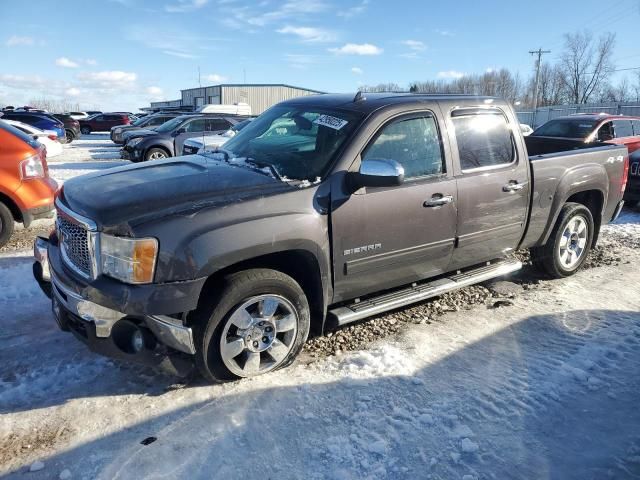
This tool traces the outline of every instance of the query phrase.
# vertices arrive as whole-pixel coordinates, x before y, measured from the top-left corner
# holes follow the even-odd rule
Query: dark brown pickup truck
[[[600,226],[614,219],[621,210],[628,168],[627,148],[613,145],[591,146],[580,141],[523,137],[511,106],[499,99],[469,96],[391,94],[310,96],[283,102],[264,113],[214,153],[151,162],[103,171],[68,181],[57,199],[57,231],[36,243],[36,276],[46,290],[49,277],[56,322],[100,353],[183,371],[194,363],[209,380],[226,380],[261,374],[292,363],[311,331],[321,332],[329,325],[341,325],[521,269],[519,261],[504,258],[517,248],[530,248],[534,263],[553,278],[571,275],[580,267],[597,239]]]

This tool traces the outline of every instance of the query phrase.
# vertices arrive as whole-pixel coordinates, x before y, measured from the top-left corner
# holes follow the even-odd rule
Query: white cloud
[[[402,42],[400,42],[404,45],[415,51],[422,51],[426,50],[426,46],[422,41],[414,40],[406,40]]]
[[[162,96],[163,92],[162,88],[155,86],[149,86],[151,87],[147,87],[146,92],[150,95],[155,97]]]
[[[166,12],[173,13],[180,13],[187,12],[199,9],[203,7],[207,4],[209,0],[179,0],[174,4],[167,4],[164,8]]]
[[[85,62],[87,65],[92,66],[96,66],[98,62],[94,59],[86,59]]]
[[[464,76],[466,74],[465,73],[458,71],[452,70],[448,70],[450,71],[442,71],[438,72],[437,76],[438,78],[451,79],[458,79]]]
[[[362,14],[366,9],[369,3],[369,0],[364,0],[359,4],[357,5],[338,12],[337,15],[344,18],[351,18],[358,15]]]
[[[358,44],[348,43],[339,48],[333,48],[329,49],[329,51],[339,55],[363,55],[367,56],[376,55],[380,55],[384,50],[372,44],[364,43],[366,44]]]
[[[91,87],[92,88],[98,88],[114,90],[125,90],[134,88],[138,75],[132,72],[116,71],[103,71],[101,72],[85,72],[77,75],[78,80]]]
[[[162,54],[163,53],[170,56],[187,59],[194,59],[198,58],[198,56],[193,54],[180,51],[168,50],[163,50]]]
[[[230,5],[221,11],[223,17],[221,21],[226,27],[237,29],[242,29],[250,33],[255,32],[249,27],[263,27],[274,22],[278,21],[298,19],[304,19],[314,14],[327,10],[330,7],[322,0],[308,0],[304,1],[294,0],[289,0],[276,7],[268,2],[262,2],[258,5],[244,6]]]
[[[68,89],[64,92],[69,96],[76,97],[80,95],[81,93],[81,92],[78,88],[72,87]]]
[[[330,31],[318,28],[310,27],[295,27],[289,25],[277,30],[278,33],[295,35],[301,38],[304,42],[315,43],[329,42],[334,41],[336,37],[334,33]]]
[[[8,47],[15,46],[33,46],[35,43],[35,39],[31,37],[27,36],[18,36],[14,35],[9,37],[5,43]]]
[[[364,73],[362,69],[358,67],[352,67],[351,70],[351,72],[357,75],[362,75]]]
[[[210,82],[225,82],[227,79],[227,77],[217,74],[213,73],[215,74],[210,74],[205,76],[204,79]]]
[[[58,66],[65,68],[77,68],[79,65],[75,62],[66,57],[60,57],[55,60],[55,64]]]
[[[455,35],[454,33],[448,30],[436,29],[435,32],[440,35],[450,37]]]

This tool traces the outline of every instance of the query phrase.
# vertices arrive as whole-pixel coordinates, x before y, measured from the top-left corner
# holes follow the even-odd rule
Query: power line
[[[528,51],[532,55],[537,55],[536,66],[536,73],[534,95],[534,101],[533,108],[535,112],[537,105],[538,97],[539,81],[542,55],[550,53],[552,52],[549,50],[543,50],[540,48],[536,51]]]

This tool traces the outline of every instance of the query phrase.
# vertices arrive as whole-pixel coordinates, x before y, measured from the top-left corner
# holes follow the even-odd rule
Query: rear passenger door
[[[459,268],[502,256],[517,247],[524,233],[530,192],[528,159],[519,157],[518,152],[523,150],[522,137],[513,133],[519,129],[518,123],[498,108],[467,109],[463,108],[449,111],[449,128],[456,158],[455,170],[458,187],[457,247],[454,252],[451,268]]]
[[[353,298],[372,291],[390,288],[446,272],[453,251],[456,223],[456,185],[447,165],[445,153],[447,147],[441,140],[442,129],[431,111],[423,111],[391,118],[382,123],[363,148],[352,168],[358,171],[361,161],[368,159],[380,159],[395,160],[404,167],[405,181],[400,186],[363,188],[345,198],[334,198],[331,215],[335,283],[334,300]]]

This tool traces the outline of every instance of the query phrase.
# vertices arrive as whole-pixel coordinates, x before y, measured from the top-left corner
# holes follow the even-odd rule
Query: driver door
[[[372,159],[395,160],[404,167],[405,179],[401,185],[390,187],[364,187],[345,199],[335,199],[331,213],[335,283],[334,288],[334,300],[339,301],[357,297],[364,294],[409,283],[445,272],[451,259],[455,240],[457,215],[456,206],[456,182],[446,167],[445,150],[436,118],[430,111],[392,118],[381,126],[360,155],[361,161]]]

